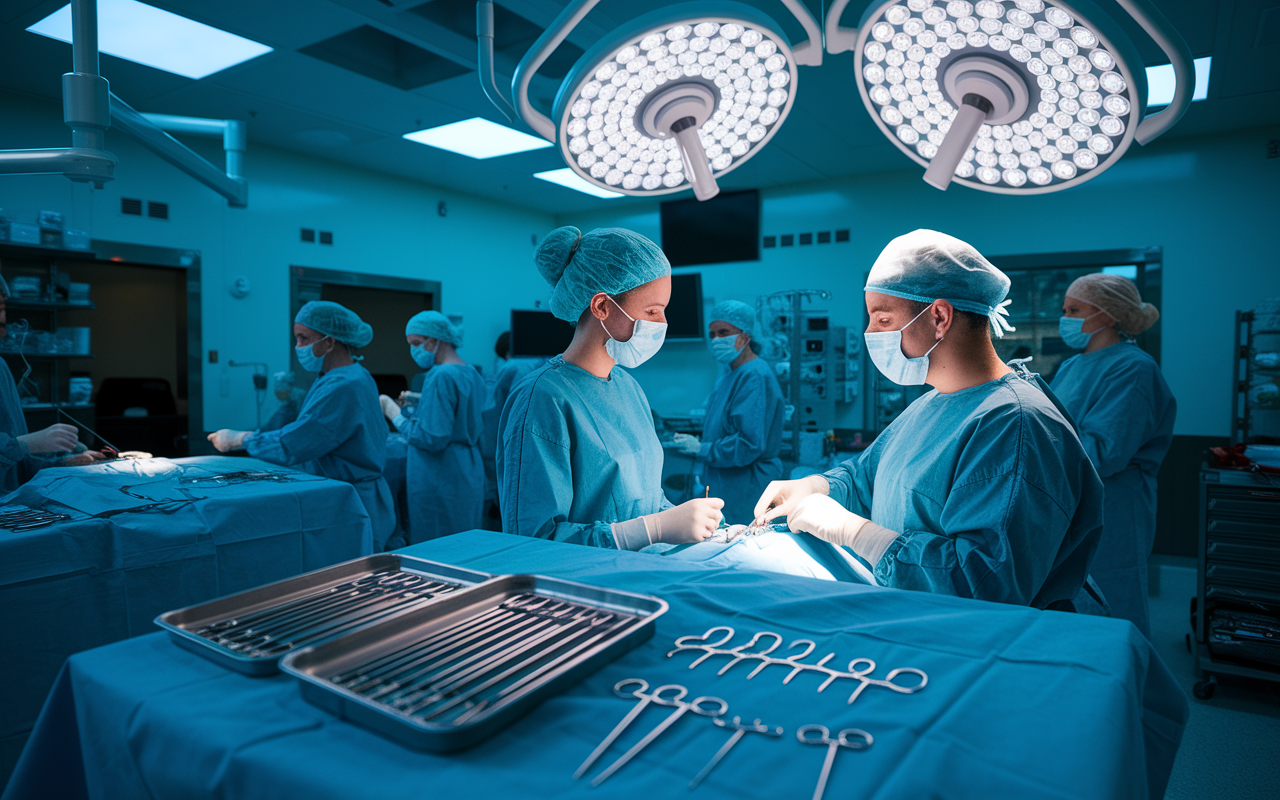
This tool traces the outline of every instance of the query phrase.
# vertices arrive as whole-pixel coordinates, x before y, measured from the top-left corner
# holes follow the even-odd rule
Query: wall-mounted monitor
[[[702,340],[706,335],[703,325],[703,300],[701,284],[701,275],[697,273],[672,273],[672,293],[670,302],[665,311],[665,315],[668,323],[667,340]]]
[[[661,203],[660,210],[662,247],[672,266],[683,266],[760,260],[760,202],[758,190],[735,192],[723,192],[707,202],[689,199]]]
[[[514,357],[532,357],[549,358],[563,353],[571,343],[574,333],[574,326],[567,322],[556,318],[549,310],[513,310],[510,315],[510,355]]]

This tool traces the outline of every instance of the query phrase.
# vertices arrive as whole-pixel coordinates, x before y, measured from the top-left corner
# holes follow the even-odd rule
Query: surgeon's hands
[[[207,438],[219,452],[228,452],[241,449],[249,438],[253,435],[255,431],[239,431],[228,429],[222,429],[210,434]]]
[[[691,435],[676,433],[673,438],[674,442],[682,453],[692,455],[696,455],[700,452],[701,446],[700,438]]]
[[[29,453],[41,453],[68,452],[74,450],[78,443],[77,430],[73,425],[58,423],[36,432],[15,437],[26,446]]]
[[[379,400],[382,411],[388,421],[392,421],[397,417],[403,413],[402,407],[392,398],[386,395],[380,395]]]
[[[777,517],[789,515],[799,502],[808,497],[816,494],[829,495],[830,485],[821,475],[812,475],[802,479],[770,482],[754,508],[754,524],[762,525]]]
[[[797,503],[788,515],[787,522],[791,531],[809,533],[834,544],[851,547],[868,520],[844,508],[839,502],[824,494],[811,494]]]
[[[673,544],[693,543],[703,541],[713,534],[723,519],[721,511],[725,502],[719,498],[696,498],[682,504],[658,513],[642,517],[651,541]]]
[[[71,455],[58,462],[58,466],[84,466],[89,465],[107,460],[109,456],[99,451],[87,450],[84,452]]]

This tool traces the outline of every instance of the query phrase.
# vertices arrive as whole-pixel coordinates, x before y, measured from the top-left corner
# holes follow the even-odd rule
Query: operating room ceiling
[[[274,47],[271,53],[196,81],[104,54],[101,68],[113,91],[142,112],[247,120],[250,143],[264,144],[556,214],[645,200],[626,198],[601,200],[533,178],[533,173],[565,166],[554,147],[481,161],[406,141],[404,133],[478,116],[505,122],[483,95],[476,73],[475,2],[466,0],[146,0],[151,4]],[[758,156],[720,181],[723,189],[758,188],[915,167],[881,135],[861,104],[847,54],[825,57],[823,67],[800,67],[795,107],[777,135]],[[1209,100],[1195,103],[1170,137],[1280,123],[1280,2],[1276,0],[1154,0],[1185,37],[1195,57],[1214,56]],[[30,33],[24,29],[66,4],[66,0],[5,0],[0,6],[0,88],[60,101],[62,73],[70,71],[70,45]],[[604,0],[544,67],[532,92],[535,103],[547,109],[562,76],[580,53],[607,32],[660,3],[649,0]],[[564,0],[497,0],[498,72],[507,77],[533,40],[565,5]],[[1118,11],[1115,0],[1096,0],[1121,20],[1149,65],[1165,62],[1158,48]],[[778,0],[744,0],[778,20],[794,43],[804,36]],[[844,16],[846,26],[855,26],[867,3],[854,2]],[[805,0],[818,16],[831,3]],[[29,147],[65,146],[67,142],[32,142]]]

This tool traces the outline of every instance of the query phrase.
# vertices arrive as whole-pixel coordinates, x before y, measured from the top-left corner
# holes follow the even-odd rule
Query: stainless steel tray
[[[294,652],[282,659],[281,670],[300,679],[303,696],[314,704],[415,749],[443,752],[458,751],[498,732],[544,698],[561,691],[649,638],[668,604],[657,598],[534,575],[509,575],[496,578],[397,617]]]
[[[425,560],[388,553],[364,557],[193,606],[163,613],[154,620],[157,625],[168,631],[177,644],[230,668],[249,675],[260,676],[277,674],[279,659],[291,650],[348,632],[355,627],[384,619],[389,615],[421,607],[422,603],[410,602],[404,608],[379,611],[376,607],[362,617],[339,624],[337,630],[316,630],[293,641],[287,649],[263,652],[219,643],[213,632],[200,633],[211,626],[218,626],[226,643],[226,637],[247,629],[239,621],[247,622],[287,605],[294,609],[310,598],[334,597],[333,590],[380,573],[391,575],[402,573],[431,581],[418,593],[425,602],[491,579],[489,574]],[[324,617],[320,615],[309,618],[322,628]]]

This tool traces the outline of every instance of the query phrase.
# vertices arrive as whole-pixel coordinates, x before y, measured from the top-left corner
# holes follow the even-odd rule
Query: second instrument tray
[[[155,624],[168,631],[177,644],[242,673],[258,676],[277,674],[279,659],[292,650],[392,617],[493,577],[489,574],[416,558],[387,553],[363,557],[186,608],[166,612],[155,619]]]

